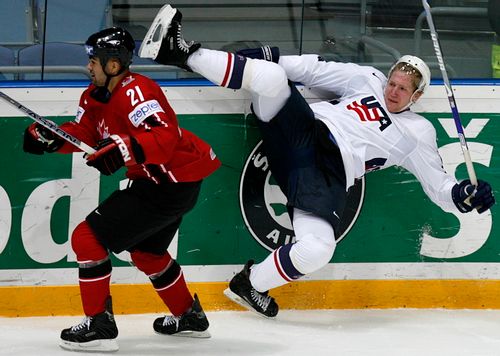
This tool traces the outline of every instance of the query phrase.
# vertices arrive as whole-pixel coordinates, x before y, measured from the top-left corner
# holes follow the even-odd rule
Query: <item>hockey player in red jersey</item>
[[[92,34],[86,42],[86,50],[89,57],[88,69],[93,81],[81,96],[77,116],[73,121],[62,124],[61,128],[82,141],[96,148],[96,152],[87,157],[87,164],[96,168],[104,175],[110,175],[125,166],[131,183],[126,189],[113,192],[75,228],[71,238],[72,247],[76,254],[79,270],[79,282],[83,309],[86,316],[80,324],[62,331],[60,346],[66,349],[101,351],[116,351],[118,346],[115,340],[118,334],[111,307],[110,282],[112,267],[108,253],[129,251],[134,265],[148,276],[154,288],[172,314],[155,320],[153,326],[155,331],[162,334],[209,337],[208,322],[196,294],[192,297],[188,289],[180,265],[166,252],[185,214],[194,207],[198,197],[202,181],[220,166],[220,162],[208,144],[192,133],[179,127],[176,116],[159,86],[149,78],[129,71],[135,45],[133,38],[126,30],[114,27]],[[51,152],[71,153],[78,150],[35,122],[26,129],[24,139],[24,151],[36,154]]]
[[[252,105],[263,140],[263,146],[273,175],[287,199],[287,205],[293,224],[296,241],[283,245],[258,264],[249,261],[240,272],[233,277],[225,294],[234,301],[266,317],[275,317],[279,307],[268,291],[316,271],[330,262],[336,247],[335,235],[346,204],[347,190],[354,184],[354,180],[373,170],[396,166],[403,167],[416,176],[428,197],[445,211],[466,213],[475,210],[479,213],[485,213],[495,202],[490,185],[482,180],[475,188],[468,179],[460,182],[444,171],[437,147],[435,128],[425,118],[409,110],[410,106],[420,98],[430,83],[430,72],[426,64],[418,57],[404,56],[394,65],[387,77],[376,68],[349,63],[326,62],[317,55],[279,56],[279,49],[267,47],[243,50],[236,54],[200,48],[200,44],[184,41],[181,32],[181,13],[167,4],[157,15],[139,51],[141,57],[152,58],[159,63],[187,68],[202,75],[217,85],[230,88],[248,90],[252,99]],[[294,81],[332,95],[333,100],[308,104],[295,87]]]

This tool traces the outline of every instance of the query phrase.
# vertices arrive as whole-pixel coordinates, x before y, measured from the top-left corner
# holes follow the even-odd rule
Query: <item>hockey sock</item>
[[[188,65],[194,71],[202,75],[217,85],[233,89],[246,89],[252,94],[252,104],[254,112],[260,120],[268,122],[276,115],[286,102],[290,96],[291,92],[284,69],[275,63],[257,59],[246,58],[242,56],[226,52],[211,50],[201,48],[188,57]]]
[[[84,221],[77,226],[72,235],[72,245],[73,249],[76,254],[79,267],[79,281],[82,304],[85,315],[92,316],[102,313],[105,309],[105,303],[107,298],[110,294],[110,286],[109,288],[112,266],[107,251],[98,241],[88,224]]]
[[[93,316],[104,312],[106,299],[110,294],[110,280],[112,268],[111,261],[107,259],[104,261],[96,261],[97,265],[90,267],[79,267],[79,281],[82,304],[85,315],[89,316]]]
[[[180,266],[167,252],[163,255],[158,255],[140,251],[132,251],[131,257],[136,266],[149,277],[157,293],[174,316],[180,316],[192,306],[193,299],[187,286]]]
[[[278,47],[273,47],[266,45],[261,47],[255,48],[249,48],[238,50],[236,53],[245,57],[249,58],[260,59],[268,61],[271,61],[275,63],[279,63],[280,52]]]
[[[304,275],[296,269],[291,260],[290,255],[290,251],[294,244],[287,244],[277,249],[262,262],[251,267],[250,281],[252,285],[257,291],[262,292],[268,291],[270,289],[278,287],[297,279]]]
[[[244,69],[247,59],[242,56],[227,52],[211,50],[201,48],[190,56],[187,63],[189,67],[217,85],[233,89],[240,89],[242,86]]]
[[[252,266],[251,270],[250,279],[251,284],[257,291],[262,292],[280,286],[297,279],[304,275],[318,270],[327,264],[331,259],[335,250],[336,245],[334,232],[332,226],[325,220],[315,215],[295,208],[293,216],[293,223],[296,236],[296,242],[282,246],[266,258],[262,263]]]

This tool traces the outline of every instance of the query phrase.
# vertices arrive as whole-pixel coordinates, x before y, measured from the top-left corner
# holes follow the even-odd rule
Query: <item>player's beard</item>
[[[98,76],[93,72],[91,72],[91,79],[92,83],[96,86],[102,86],[104,85],[106,81],[106,77],[104,73],[101,77],[102,78],[98,78]]]
[[[111,93],[108,88],[111,78],[110,76],[106,76],[106,78],[104,82],[99,81],[95,80],[92,81],[95,86],[95,88],[91,91],[90,96],[94,98],[96,100],[100,102],[105,103],[109,102],[109,101],[111,97]],[[99,83],[100,85],[96,84]]]

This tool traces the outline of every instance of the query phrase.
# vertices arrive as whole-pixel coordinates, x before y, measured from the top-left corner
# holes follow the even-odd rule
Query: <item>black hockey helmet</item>
[[[95,57],[99,59],[102,66],[105,67],[109,59],[114,58],[118,59],[123,69],[128,68],[132,62],[133,53],[135,48],[135,41],[129,32],[122,28],[118,27],[111,27],[92,34],[87,40],[85,44],[86,51],[89,57]]]

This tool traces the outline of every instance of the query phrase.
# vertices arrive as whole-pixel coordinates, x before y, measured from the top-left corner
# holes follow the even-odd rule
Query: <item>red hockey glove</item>
[[[141,163],[145,161],[144,153],[141,147],[133,137],[126,135],[119,135],[115,134],[99,142],[95,153],[88,156],[87,161],[87,165],[94,167],[100,171],[103,175],[111,175],[123,166],[130,166]]]
[[[41,155],[45,152],[49,152],[49,153],[57,151],[64,144],[64,140],[54,133],[41,125],[37,123],[33,123],[25,129],[24,135],[23,148],[24,152]]]

